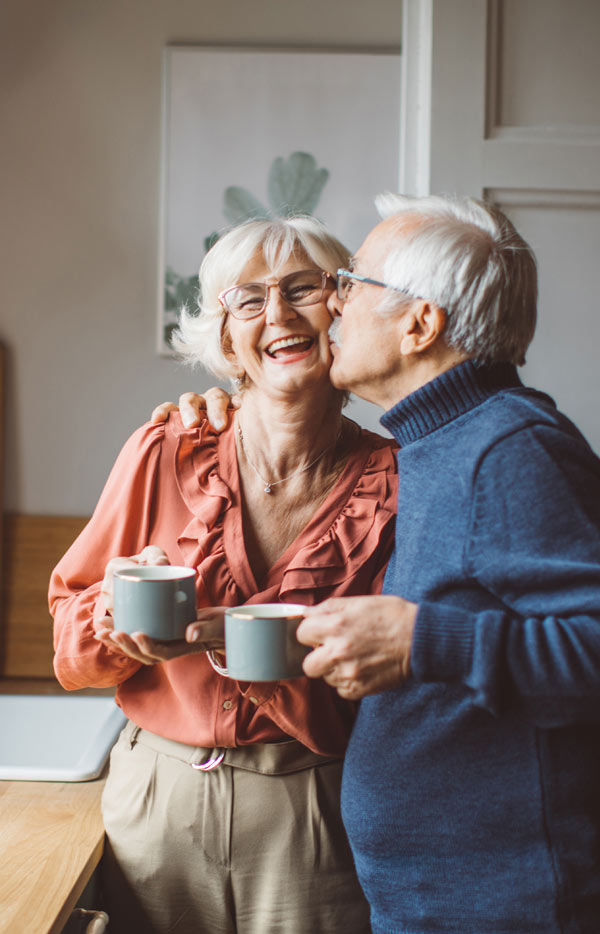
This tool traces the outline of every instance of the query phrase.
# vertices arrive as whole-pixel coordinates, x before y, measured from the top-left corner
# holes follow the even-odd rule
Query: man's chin
[[[334,387],[341,390],[349,390],[350,387],[345,383],[339,362],[339,358],[332,350],[333,360],[329,374],[330,379]],[[339,354],[339,348],[336,348],[336,349]]]

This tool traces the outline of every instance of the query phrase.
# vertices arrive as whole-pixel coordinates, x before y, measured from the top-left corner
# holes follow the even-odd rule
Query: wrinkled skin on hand
[[[213,387],[201,394],[190,392],[182,394],[177,405],[171,402],[165,402],[157,406],[152,412],[151,421],[156,424],[164,422],[168,419],[170,412],[179,410],[184,427],[189,428],[197,427],[205,416],[215,431],[220,432],[226,428],[231,414],[231,408],[239,408],[241,401],[239,396],[235,395],[231,396],[224,390],[218,387]]]
[[[304,660],[304,673],[310,677],[323,677],[343,698],[354,700],[395,687],[410,676],[410,651],[418,606],[392,594],[374,596],[333,598],[313,607],[306,607],[305,618],[298,628],[297,637],[301,643],[316,647]]]

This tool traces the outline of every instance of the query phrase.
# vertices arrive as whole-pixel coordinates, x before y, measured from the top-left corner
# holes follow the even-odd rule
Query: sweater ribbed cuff
[[[411,669],[415,679],[424,682],[465,682],[471,669],[474,639],[473,615],[457,607],[446,604],[422,602],[419,606],[413,637],[411,653]]]

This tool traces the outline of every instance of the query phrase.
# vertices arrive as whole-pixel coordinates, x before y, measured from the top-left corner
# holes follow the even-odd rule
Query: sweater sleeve
[[[147,544],[162,544],[148,541],[157,471],[165,425],[145,425],[133,434],[123,448],[113,468],[91,519],[53,571],[50,582],[49,605],[54,621],[54,669],[59,682],[67,689],[114,686],[127,679],[141,667],[139,663],[106,647],[94,639],[93,620],[95,614],[103,614],[100,589],[106,565],[112,557],[137,555]]]
[[[475,478],[470,529],[464,551],[464,581],[473,582],[469,598],[462,604],[425,602],[419,607],[415,635],[413,671],[420,680],[461,682],[473,691],[475,703],[497,715],[511,709],[543,728],[600,718],[600,463],[583,441],[556,427],[538,426],[505,438],[484,455]]]

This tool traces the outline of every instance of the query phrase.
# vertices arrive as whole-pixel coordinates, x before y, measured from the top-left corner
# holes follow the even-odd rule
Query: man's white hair
[[[348,265],[348,250],[314,217],[301,216],[293,218],[249,221],[231,229],[220,238],[206,255],[201,265],[199,276],[200,294],[198,307],[181,311],[179,326],[173,337],[172,346],[191,363],[199,363],[219,378],[234,378],[236,374],[234,368],[223,352],[223,339],[227,316],[218,298],[219,294],[228,287],[239,284],[245,267],[258,253],[262,254],[269,269],[275,276],[293,254],[304,255],[310,263],[336,277],[338,267]]]
[[[406,292],[409,297],[429,300],[445,310],[447,319],[444,337],[448,344],[480,363],[509,362],[519,365],[525,363],[525,353],[534,335],[537,312],[537,269],[533,252],[504,214],[492,205],[466,197],[433,196],[415,197],[386,193],[376,198],[376,206],[382,218],[397,219],[398,238],[391,247],[384,266],[384,277],[386,282]],[[403,304],[406,300],[389,290],[380,309],[386,311]]]

